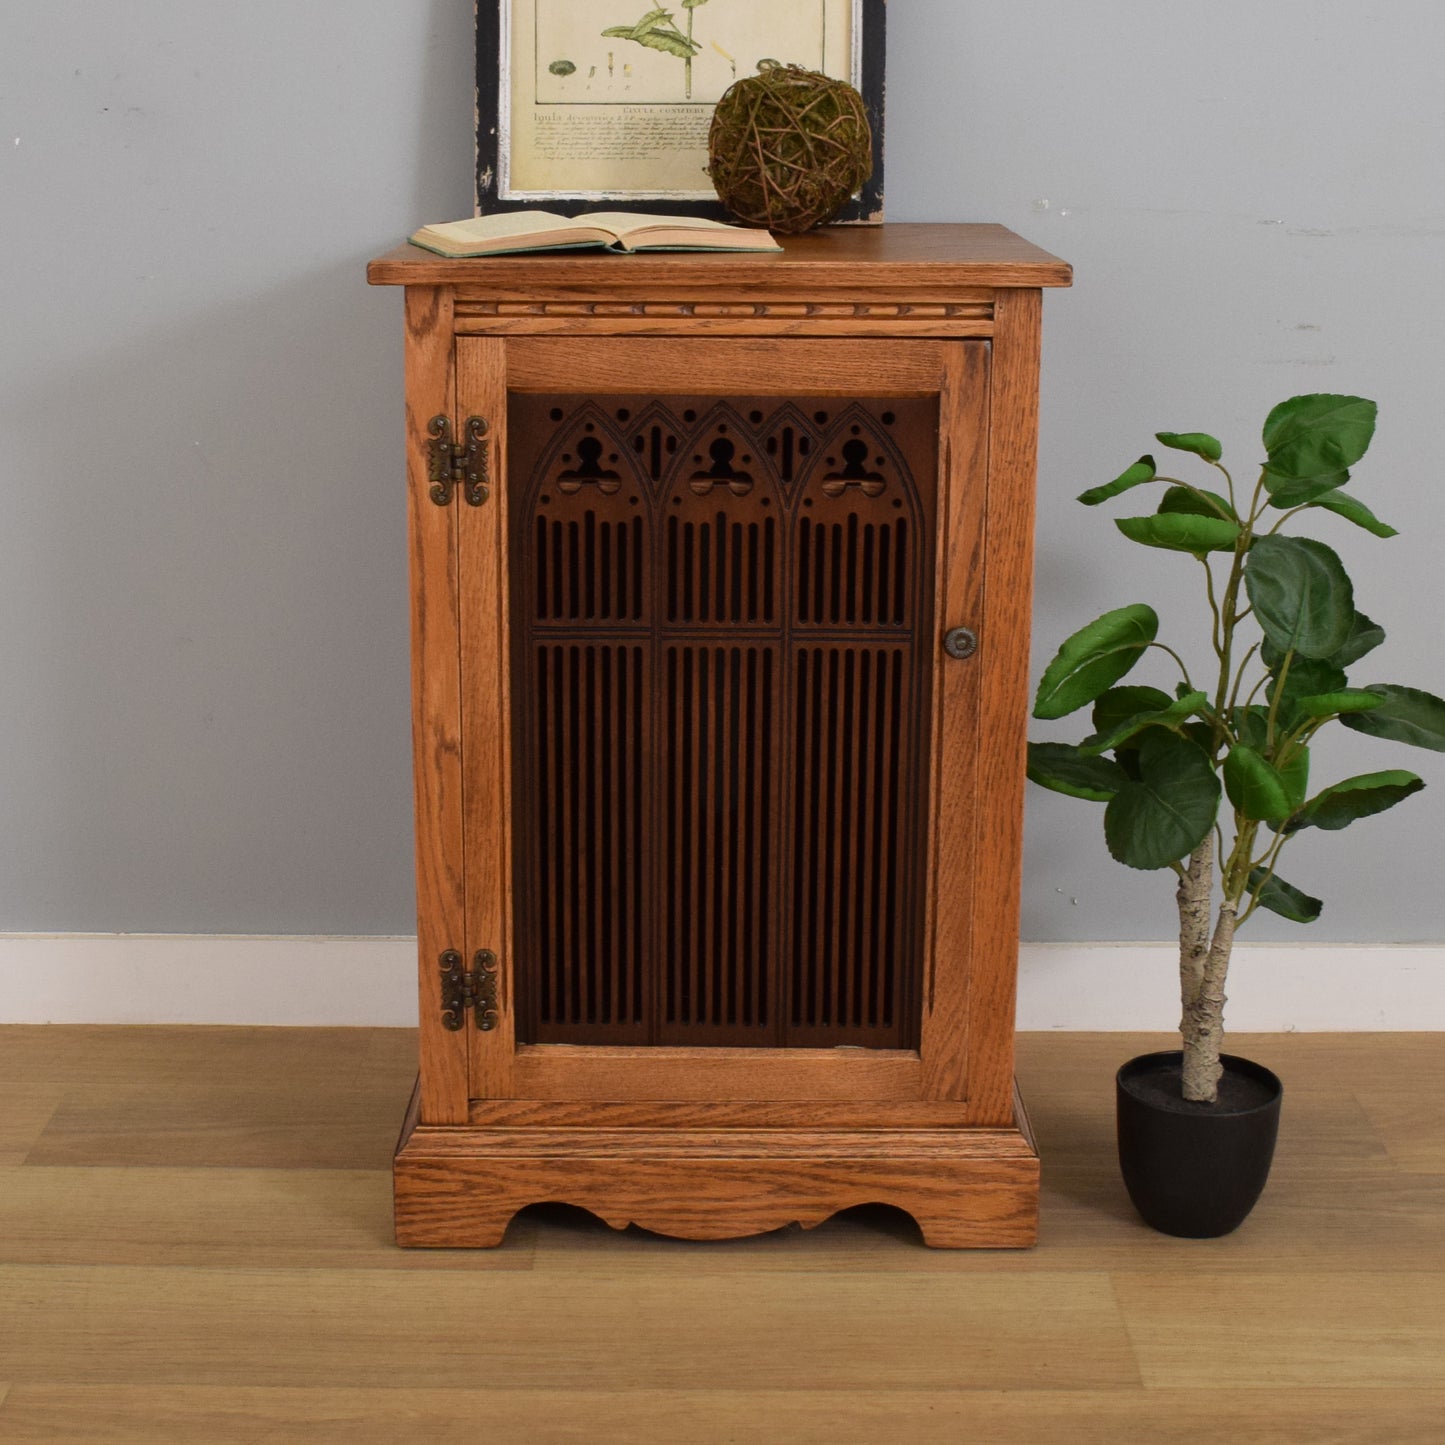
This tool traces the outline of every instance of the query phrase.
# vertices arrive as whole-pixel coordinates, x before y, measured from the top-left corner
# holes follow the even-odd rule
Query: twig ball
[[[797,66],[763,60],[758,74],[733,83],[717,104],[709,133],[709,172],[720,199],[739,221],[788,234],[799,234],[834,218],[846,202],[872,174],[872,134],[862,96],[849,84]]]

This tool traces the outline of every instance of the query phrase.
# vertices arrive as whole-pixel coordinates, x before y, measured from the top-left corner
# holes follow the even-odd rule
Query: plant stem
[[[1281,830],[1274,840],[1271,846],[1254,866],[1264,870],[1259,883],[1250,890],[1250,903],[1238,920],[1237,926],[1242,925],[1258,909],[1260,895],[1274,876],[1279,853],[1290,835]]]
[[[1171,486],[1176,486],[1191,493],[1209,508],[1210,512],[1221,519],[1229,521],[1237,521],[1237,517],[1219,506],[1219,504],[1202,489],[1182,479],[1165,476],[1156,476],[1153,480]]]
[[[1212,461],[1211,465],[1223,473],[1227,484],[1227,491],[1231,507],[1237,512],[1237,507],[1234,484],[1232,476],[1228,469],[1220,461]]]
[[[1182,1032],[1183,1050],[1183,1096],[1187,1101],[1214,1103],[1218,1096],[1218,1081],[1222,1073],[1220,1058],[1223,1040],[1223,1011],[1226,1000],[1224,988],[1233,943],[1237,905],[1227,898],[1221,905],[1213,936],[1203,968],[1201,982],[1192,1007],[1186,1009]]]
[[[1270,702],[1267,725],[1266,742],[1267,749],[1273,749],[1279,708],[1295,653],[1291,649],[1286,652],[1277,675],[1273,695]]]
[[[685,98],[690,101],[692,92],[692,58],[690,53],[685,60]],[[693,37],[693,30],[694,12],[692,8],[687,9],[687,39],[691,48]]]
[[[1207,598],[1213,619],[1213,645],[1216,656],[1222,659],[1224,643],[1221,613],[1215,591],[1213,571],[1206,557],[1197,556],[1205,572]]]
[[[1255,643],[1249,648],[1236,673],[1234,685],[1230,697],[1228,706],[1229,710],[1228,716],[1232,718],[1238,699],[1245,671],[1249,662],[1259,649],[1260,643]]]
[[[1215,712],[1224,718],[1233,680],[1232,647],[1240,587],[1242,583],[1244,562],[1252,537],[1250,524],[1246,523],[1236,544],[1231,568],[1222,603],[1219,608],[1219,645],[1216,650],[1219,656],[1220,666],[1215,705]]]
[[[1191,1011],[1196,1006],[1204,975],[1204,966],[1209,950],[1214,850],[1214,834],[1212,830],[1191,854],[1187,869],[1181,872],[1176,894],[1180,925],[1180,974],[1182,1009],[1181,1033],[1187,1030]]]

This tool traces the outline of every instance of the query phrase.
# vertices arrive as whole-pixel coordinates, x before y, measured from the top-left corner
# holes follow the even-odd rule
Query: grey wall
[[[379,933],[411,930],[406,629],[400,436],[400,296],[363,286],[363,262],[417,225],[469,210],[471,6],[451,0],[258,0],[243,6],[145,0],[123,7],[68,0],[11,0],[0,70],[0,930]],[[1362,606],[1391,630],[1380,674],[1443,691],[1434,544],[1445,518],[1434,451],[1445,252],[1443,10],[1426,0],[1244,3],[893,0],[889,24],[888,212],[894,219],[998,219],[1075,263],[1078,286],[1047,300],[1036,671],[1076,621],[1131,599],[1164,603],[1194,564],[1143,554],[1069,499],[1145,450],[1155,429],[1212,429],[1247,463],[1268,407],[1299,390],[1357,391],[1381,400],[1381,430],[1357,489],[1408,533],[1386,544],[1327,519],[1356,576]],[[1288,875],[1329,901],[1315,936],[1366,941],[1440,939],[1441,787],[1347,836],[1302,840]],[[1156,938],[1170,931],[1167,888],[1108,862],[1091,805],[1031,797],[1025,935],[1035,939]],[[1380,747],[1318,758],[1317,775],[1401,762],[1445,783],[1436,756]]]

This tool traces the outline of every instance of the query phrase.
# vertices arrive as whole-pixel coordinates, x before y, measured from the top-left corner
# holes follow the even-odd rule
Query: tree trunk
[[[1202,980],[1192,1006],[1186,1008],[1182,1029],[1183,1055],[1183,1095],[1186,1100],[1211,1103],[1216,1102],[1218,1081],[1222,1071],[1220,1059],[1223,1037],[1224,986],[1231,955],[1236,921],[1237,904],[1227,899],[1221,906],[1213,937],[1204,966]]]
[[[1187,870],[1180,880],[1176,894],[1179,914],[1180,980],[1182,1010],[1181,1033],[1187,1029],[1190,1008],[1195,1005],[1203,980],[1205,962],[1209,951],[1213,876],[1214,835],[1211,831],[1191,855]]]

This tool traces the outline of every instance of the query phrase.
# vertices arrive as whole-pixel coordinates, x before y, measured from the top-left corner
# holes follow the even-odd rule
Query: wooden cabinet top
[[[569,287],[733,286],[743,285],[752,290],[931,288],[1039,288],[1071,285],[1071,266],[997,224],[891,223],[878,227],[836,227],[782,239],[783,252],[760,255],[730,252],[647,252],[631,254],[568,251],[454,260],[405,243],[369,263],[368,280],[373,285],[453,285],[505,291],[566,283]]]

